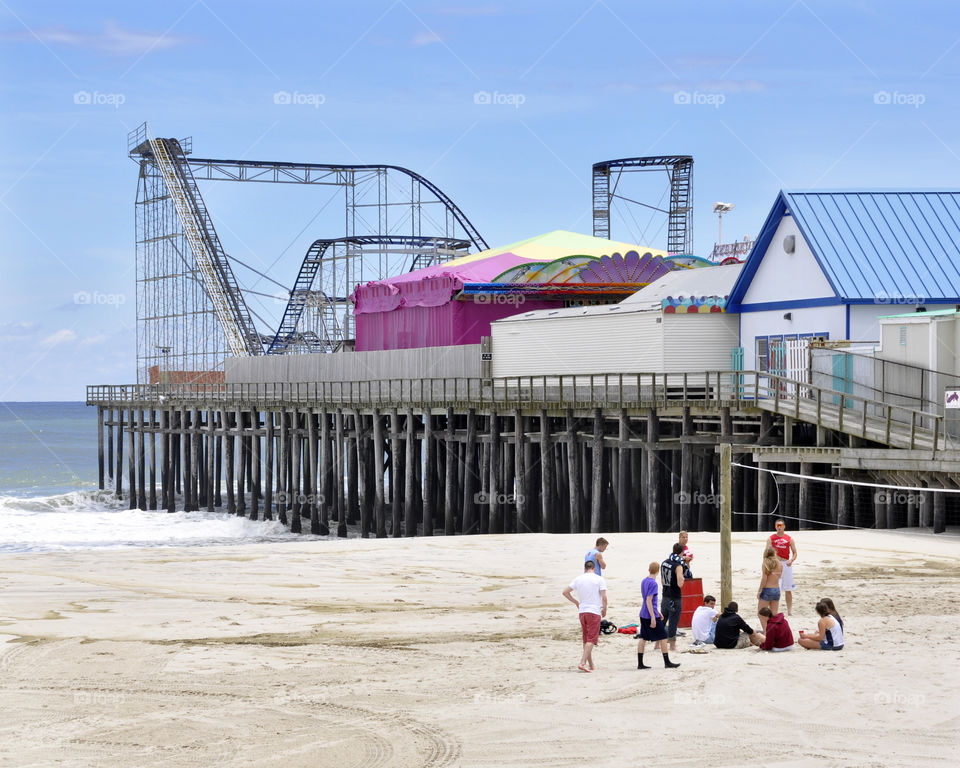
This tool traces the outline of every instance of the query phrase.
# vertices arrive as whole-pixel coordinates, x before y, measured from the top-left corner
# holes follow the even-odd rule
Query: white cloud
[[[189,42],[188,38],[169,34],[124,28],[115,22],[107,21],[103,32],[95,33],[72,29],[62,26],[33,28],[29,31],[16,32],[0,35],[0,39],[10,39],[26,42],[41,42],[48,45],[58,45],[86,49],[98,53],[122,56],[139,56],[149,51],[158,51],[172,48]]]
[[[414,46],[420,47],[442,42],[442,40],[434,31],[426,30],[417,33],[411,41]]]
[[[77,338],[77,333],[71,329],[60,329],[44,339],[40,342],[42,346],[46,346],[50,347],[58,345],[62,343],[69,343],[75,341]]]

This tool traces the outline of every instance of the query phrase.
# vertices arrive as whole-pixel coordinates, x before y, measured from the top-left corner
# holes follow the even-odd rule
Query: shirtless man
[[[776,532],[770,536],[770,541],[780,560],[783,564],[783,568],[780,583],[780,588],[785,596],[787,608],[787,616],[792,615],[792,593],[795,588],[793,570],[792,566],[797,557],[797,546],[792,537],[786,534],[784,519],[777,519],[775,523]]]

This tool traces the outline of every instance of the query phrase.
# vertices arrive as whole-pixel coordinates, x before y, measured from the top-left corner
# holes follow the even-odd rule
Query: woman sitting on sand
[[[838,651],[843,649],[844,645],[843,629],[839,621],[830,614],[828,605],[821,601],[816,605],[815,610],[820,617],[818,623],[818,628],[816,632],[806,634],[801,629],[799,642],[803,647],[812,650],[829,650]]]
[[[762,628],[762,632],[766,630],[767,619],[766,615],[760,613],[761,609],[768,607],[774,616],[779,612],[780,589],[779,585],[784,565],[777,555],[770,541],[767,541],[764,552],[760,587],[757,594],[758,602],[758,615]]]
[[[828,607],[829,613],[834,618],[839,622],[842,631],[844,627],[844,623],[842,619],[838,613],[832,599],[828,598],[822,598],[819,602],[823,603]]]

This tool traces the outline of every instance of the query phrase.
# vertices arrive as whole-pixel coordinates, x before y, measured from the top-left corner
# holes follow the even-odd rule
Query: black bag
[[[600,627],[600,633],[607,635],[616,633],[618,630],[618,626],[611,622],[605,619],[602,619]]]

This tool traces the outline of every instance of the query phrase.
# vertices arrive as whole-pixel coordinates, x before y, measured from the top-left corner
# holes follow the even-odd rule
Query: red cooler
[[[678,626],[682,628],[690,628],[692,624],[692,617],[697,608],[703,604],[703,590],[701,578],[693,578],[685,580],[681,590],[682,592],[682,605],[683,607]]]

